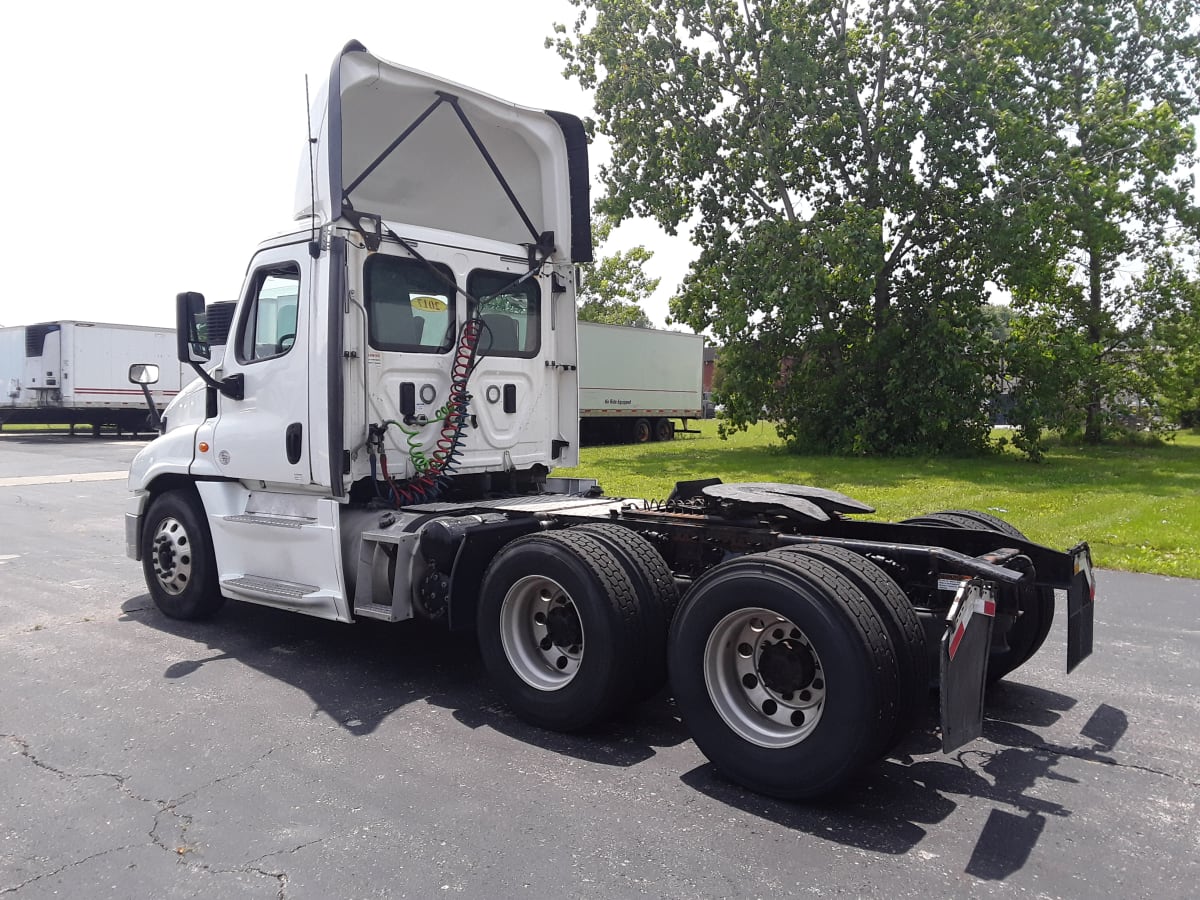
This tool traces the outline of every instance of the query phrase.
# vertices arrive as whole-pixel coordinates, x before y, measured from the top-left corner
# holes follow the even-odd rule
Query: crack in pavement
[[[320,838],[305,842],[290,849],[272,851],[238,866],[226,868],[199,861],[191,861],[185,858],[192,850],[186,843],[187,832],[194,822],[194,816],[179,809],[180,805],[193,801],[203,791],[223,782],[237,778],[251,771],[279,748],[273,747],[236,771],[219,776],[176,798],[165,800],[142,797],[127,786],[128,777],[117,773],[103,772],[73,773],[57,767],[39,758],[33,751],[28,741],[18,735],[0,732],[0,739],[6,739],[17,748],[18,754],[37,768],[65,780],[109,778],[126,797],[140,803],[147,803],[157,807],[152,824],[148,832],[149,845],[172,855],[186,868],[217,874],[255,874],[278,882],[277,900],[286,900],[287,871],[268,871],[256,864],[271,858],[290,855],[324,840]],[[106,855],[147,846],[147,844],[133,844],[104,850],[65,864],[54,870],[36,875],[14,886],[0,888],[0,894],[12,894],[38,881],[48,878]],[[178,820],[180,844],[173,846],[160,835],[160,825],[165,814]]]
[[[57,869],[34,876],[21,883],[14,886],[0,889],[0,894],[8,894],[17,892],[28,886],[46,878],[51,878],[65,871],[106,855],[136,848],[141,845],[127,845],[98,852],[61,866]]]
[[[1113,757],[1103,755],[1094,749],[1078,747],[1064,747],[1048,744],[1028,745],[1027,749],[1038,750],[1061,756],[1065,756],[1081,760],[1110,766],[1123,769],[1128,769],[1181,782],[1189,787],[1200,788],[1200,781],[1195,781],[1183,775],[1129,762],[1123,762]]]

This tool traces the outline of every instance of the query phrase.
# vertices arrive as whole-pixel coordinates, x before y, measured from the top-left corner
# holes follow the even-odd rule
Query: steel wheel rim
[[[192,553],[190,539],[182,523],[174,517],[166,517],[160,521],[154,533],[150,557],[155,576],[160,587],[170,595],[180,595],[186,588],[192,579]]]
[[[503,649],[514,672],[529,686],[542,691],[556,691],[568,685],[577,674],[583,658],[584,642],[583,626],[572,597],[557,581],[540,575],[530,575],[520,579],[510,587],[502,603],[500,615],[500,632]]]
[[[713,706],[728,726],[744,740],[761,747],[773,749],[794,746],[809,737],[819,722],[825,705],[827,687],[823,667],[807,636],[787,618],[765,608],[746,608],[729,614],[721,620],[711,632],[704,651],[704,679]]]

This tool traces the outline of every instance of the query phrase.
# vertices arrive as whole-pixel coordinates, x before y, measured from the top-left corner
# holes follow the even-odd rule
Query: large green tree
[[[571,0],[580,12],[572,27],[557,26],[553,44],[567,63],[566,72],[596,94],[595,131],[610,140],[613,157],[602,169],[606,211],[619,218],[635,214],[654,218],[671,234],[686,221],[701,252],[672,307],[673,318],[714,335],[721,345],[727,415],[735,426],[757,420],[765,408],[794,447],[847,452],[937,452],[976,449],[986,441],[985,376],[995,365],[980,310],[990,269],[988,238],[996,226],[988,160],[994,157],[987,90],[1008,76],[993,56],[998,38],[992,14],[973,3],[889,0],[868,3],[822,0]]]
[[[625,251],[618,251],[601,256],[586,269],[578,296],[578,318],[582,321],[649,328],[652,324],[643,307],[659,285],[661,279],[648,277],[644,267],[654,254],[641,244]],[[593,240],[599,246],[609,239],[614,223],[611,217],[601,214],[592,217]]]
[[[1155,388],[1154,396],[1166,421],[1200,430],[1200,277],[1186,272],[1175,259],[1161,255],[1149,264],[1141,280],[1145,297],[1159,297],[1160,313],[1153,322],[1144,359]]]
[[[1157,326],[1175,303],[1163,289],[1162,265],[1171,266],[1172,246],[1196,245],[1200,220],[1191,198],[1195,143],[1191,120],[1199,111],[1196,91],[1200,45],[1195,0],[1066,0],[1051,4],[1013,5],[1005,24],[1008,56],[1015,62],[1006,94],[996,96],[998,196],[1008,213],[1000,277],[1010,287],[1023,322],[1016,333],[1026,344],[1012,347],[1012,368],[1018,384],[1018,419],[1029,445],[1037,443],[1043,426],[1081,427],[1087,441],[1100,441],[1129,398],[1152,396],[1171,370],[1161,365],[1162,340],[1174,333]]]

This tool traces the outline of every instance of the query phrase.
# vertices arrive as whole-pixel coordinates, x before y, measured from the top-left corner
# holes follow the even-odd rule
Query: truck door
[[[492,464],[502,463],[506,456],[513,468],[524,469],[536,463],[547,463],[547,450],[554,436],[551,430],[557,408],[557,379],[548,376],[546,367],[548,302],[536,277],[521,278],[527,267],[518,262],[501,264],[509,269],[473,269],[468,278],[468,293],[481,301],[480,314],[482,329],[479,345],[479,361],[474,377],[472,410],[477,413],[481,426],[480,435],[471,437],[496,453]]]
[[[240,401],[221,395],[210,453],[220,473],[229,477],[278,484],[309,484],[312,480],[309,447],[309,357],[308,350],[312,326],[314,289],[313,264],[303,243],[261,251],[252,262],[219,375],[227,377],[241,373],[244,380],[244,398]]]

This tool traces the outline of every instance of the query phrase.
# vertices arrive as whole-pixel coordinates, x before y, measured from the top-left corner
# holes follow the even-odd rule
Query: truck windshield
[[[365,269],[365,289],[369,328],[369,343],[372,348],[387,351],[443,353],[451,348],[455,334],[454,297],[447,284],[429,269],[433,266],[452,283],[454,274],[447,266],[400,257],[392,257],[376,253],[368,259]]]

